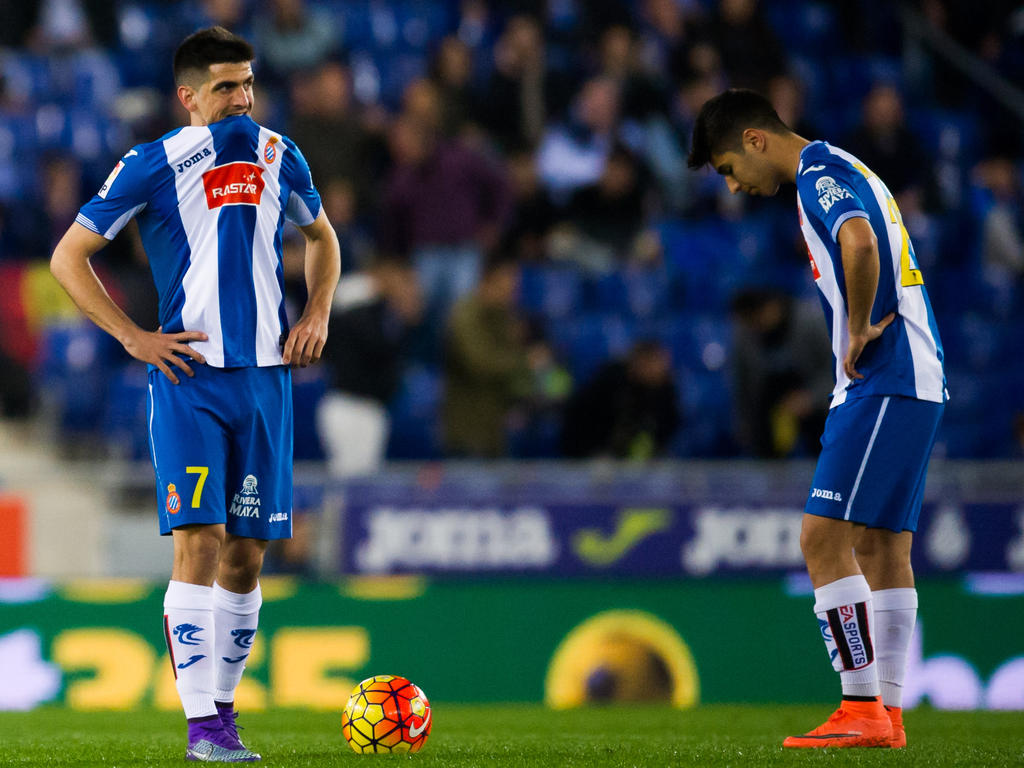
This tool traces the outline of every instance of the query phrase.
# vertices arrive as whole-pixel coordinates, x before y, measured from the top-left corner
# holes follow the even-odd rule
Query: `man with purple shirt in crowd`
[[[466,144],[440,138],[440,113],[435,91],[419,83],[419,107],[407,101],[407,108],[392,128],[391,143],[396,165],[387,183],[384,200],[382,243],[386,250],[410,257],[416,269],[426,302],[428,326],[439,328],[454,302],[469,293],[478,283],[483,255],[496,245],[512,208],[511,187],[503,170]]]

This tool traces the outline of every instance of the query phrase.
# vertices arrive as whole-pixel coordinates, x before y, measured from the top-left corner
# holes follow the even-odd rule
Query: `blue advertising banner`
[[[434,493],[427,499],[390,494],[380,502],[363,493],[345,506],[341,519],[341,571],[359,574],[425,573],[430,574],[538,574],[574,577],[603,575],[661,577],[775,574],[804,568],[799,542],[803,507],[752,502],[661,504],[623,497],[620,501],[592,500],[583,495],[576,501],[498,497],[488,502]],[[1024,505],[1011,503],[971,503],[926,502],[912,553],[916,572],[936,574],[964,571],[1024,571]]]

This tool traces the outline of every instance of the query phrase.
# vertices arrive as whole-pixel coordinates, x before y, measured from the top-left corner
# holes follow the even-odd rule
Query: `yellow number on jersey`
[[[895,200],[883,185],[889,209],[890,221],[899,225],[901,233],[902,242],[900,262],[901,272],[901,285],[905,287],[923,285],[924,281],[921,271],[913,265],[910,250],[909,235],[903,223],[901,215]],[[854,167],[868,180],[876,175],[861,163],[853,163]]]
[[[200,501],[203,488],[209,472],[209,467],[205,466],[190,466],[186,467],[186,474],[197,474],[198,477],[195,489],[192,496],[191,507],[197,509],[200,505]]]
[[[913,265],[910,250],[909,235],[903,223],[897,204],[891,195],[887,195],[887,199],[891,222],[899,224],[902,240],[900,263],[901,271],[901,283],[903,287],[922,285],[924,284],[923,276],[920,270]]]

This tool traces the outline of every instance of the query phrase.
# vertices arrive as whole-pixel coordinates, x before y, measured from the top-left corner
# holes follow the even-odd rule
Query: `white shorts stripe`
[[[863,458],[861,463],[849,498],[843,520],[849,520],[854,500],[857,494],[862,477],[889,402],[891,397],[886,396],[883,401],[871,435]]]

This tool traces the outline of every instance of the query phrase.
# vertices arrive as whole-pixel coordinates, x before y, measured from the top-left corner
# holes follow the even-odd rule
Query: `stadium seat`
[[[294,419],[294,461],[321,461],[325,456],[318,434],[316,422],[316,414],[317,408],[327,388],[326,370],[319,365],[310,368],[294,370],[292,377],[292,396]]]
[[[574,380],[579,383],[586,382],[602,364],[627,352],[636,337],[636,326],[631,320],[617,314],[589,313],[578,318],[572,323],[554,324],[551,329],[552,341],[560,358],[566,360]]]
[[[149,457],[149,434],[147,422],[148,374],[145,365],[134,363],[118,368],[111,377],[105,398],[102,426],[103,437],[110,455],[127,460],[143,460]]]
[[[835,13],[826,3],[801,0],[783,0],[779,2],[766,3],[762,6],[775,34],[779,37],[787,51],[797,50],[820,55],[829,51],[835,44]]]
[[[399,392],[388,409],[392,420],[387,453],[388,459],[414,459],[427,460],[441,458],[441,448],[439,418],[443,384],[440,372],[436,368],[419,365],[409,368],[403,377]]]
[[[113,348],[118,343],[90,322],[48,326],[41,332],[36,369],[36,375],[48,409],[54,413],[60,430],[78,435],[95,433],[102,422],[108,387],[114,364],[120,357]]]
[[[584,280],[580,270],[570,265],[527,265],[521,270],[520,293],[520,305],[527,313],[553,320],[564,318],[581,311],[584,293]]]
[[[666,271],[662,269],[624,268],[597,278],[595,282],[595,294],[596,308],[603,312],[626,314],[638,319],[653,318],[665,312],[669,306],[670,282]]]

